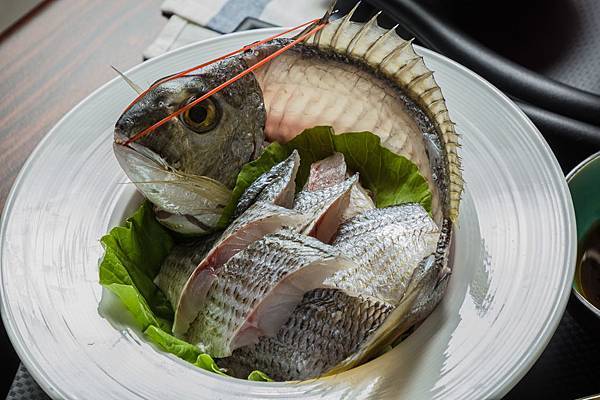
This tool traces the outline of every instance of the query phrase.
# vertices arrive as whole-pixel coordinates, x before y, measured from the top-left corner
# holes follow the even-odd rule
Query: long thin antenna
[[[123,73],[120,71],[115,67],[111,65],[111,68],[129,85],[136,93],[141,94],[144,92],[141,88],[141,87],[136,84]]]
[[[289,49],[325,27],[327,23],[323,23],[317,25],[312,29],[258,62],[245,70],[209,91],[197,99],[187,104],[176,111],[147,128],[136,134],[123,143],[118,141],[117,143],[127,145],[146,136],[156,129],[172,119],[198,104],[214,94],[257,69]]]
[[[263,44],[301,28],[315,23],[319,21],[319,19],[315,19],[271,36],[259,41],[250,44],[201,64],[167,77],[156,82],[147,89],[139,93],[139,95],[128,105],[124,111],[126,111],[132,107],[136,102],[148,92],[161,84],[186,75],[194,71],[219,61],[236,54],[241,53]]]

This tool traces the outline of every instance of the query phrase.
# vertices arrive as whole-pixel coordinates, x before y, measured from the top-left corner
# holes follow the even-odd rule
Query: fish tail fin
[[[381,13],[375,14],[367,23],[351,22],[352,15],[356,9],[356,5],[348,14],[330,23],[316,34],[306,39],[305,44],[314,46],[325,51],[332,51],[364,64],[381,74],[404,90],[410,98],[423,108],[436,128],[437,135],[444,148],[444,166],[449,177],[448,188],[444,201],[448,216],[455,222],[458,216],[460,199],[463,191],[461,160],[457,151],[460,146],[459,138],[449,114],[442,92],[435,79],[432,72],[425,64],[422,57],[415,52],[411,40],[406,40],[398,36],[394,27],[388,30],[377,25],[377,18]]]

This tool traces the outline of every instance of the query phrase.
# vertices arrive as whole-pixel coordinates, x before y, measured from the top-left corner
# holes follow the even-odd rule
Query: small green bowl
[[[576,215],[577,233],[578,244],[580,244],[584,236],[590,229],[595,222],[600,220],[600,151],[589,157],[572,170],[566,177],[571,194]],[[600,318],[600,309],[596,308],[592,303],[585,298],[581,292],[581,288],[576,274],[573,285],[573,289],[576,296],[584,305]]]

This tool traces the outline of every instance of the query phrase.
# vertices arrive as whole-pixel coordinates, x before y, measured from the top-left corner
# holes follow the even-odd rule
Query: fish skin
[[[238,201],[233,217],[238,217],[254,203],[260,201],[271,202],[275,204],[286,208],[290,208],[293,202],[295,190],[295,179],[300,163],[300,157],[296,149],[288,158],[272,167],[269,171],[263,174],[250,185],[244,192]]]
[[[391,305],[363,296],[356,297],[348,295],[342,290],[327,288],[319,288],[307,293],[287,321],[279,330],[276,336],[269,338],[261,338],[257,344],[243,347],[234,351],[231,357],[218,360],[219,365],[228,369],[228,373],[240,378],[245,378],[252,370],[257,369],[264,372],[273,379],[283,381],[315,378],[332,368],[345,358],[355,352],[366,338],[380,326],[393,309]]]
[[[252,205],[225,230],[211,249],[187,277],[181,274],[176,277],[184,280],[184,282],[178,282],[175,287],[179,288],[180,292],[175,309],[175,317],[173,327],[173,333],[178,337],[182,337],[187,331],[198,309],[204,300],[212,282],[216,277],[217,271],[234,255],[265,235],[275,232],[285,227],[300,230],[307,222],[306,216],[295,211],[266,202],[260,201]]]
[[[425,258],[413,272],[405,292],[400,302],[372,334],[362,342],[356,351],[334,367],[325,372],[324,376],[335,375],[357,366],[381,354],[382,350],[401,341],[411,329],[419,325],[435,308],[441,299],[448,284],[451,271],[440,257],[447,258],[446,249],[439,243],[437,252]],[[450,235],[445,234],[448,230],[442,227],[442,233],[439,242],[449,244]]]
[[[312,238],[296,233],[288,228],[260,239],[232,257],[223,267],[218,270],[204,302],[198,309],[198,314],[184,338],[188,342],[197,344],[202,350],[215,357],[227,357],[237,348],[257,342],[260,336],[273,336],[285,322],[305,293],[321,285],[322,281],[339,269],[347,267],[353,263],[334,252],[332,247]]]
[[[370,296],[397,306],[403,296],[409,280],[420,262],[426,257],[435,253],[440,235],[439,228],[420,204],[405,204],[385,208],[369,210],[343,223],[340,227],[332,244],[338,251],[356,262],[355,268],[341,271],[327,280],[326,284],[342,289],[349,293]]]
[[[325,243],[329,243],[335,234],[342,219],[343,212],[347,209],[350,201],[350,195],[353,188],[358,182],[360,175],[356,174],[351,177],[335,185],[319,189],[314,191],[302,190],[295,197],[292,209],[311,217],[311,221],[306,227],[303,232],[308,235],[315,237]]]
[[[172,249],[163,262],[159,273],[156,277],[154,281],[170,302],[174,310],[177,308],[181,292],[185,283],[189,277],[213,246],[220,236],[220,234],[213,234],[213,235],[189,242],[179,244]]]
[[[342,221],[347,221],[355,216],[365,212],[372,209],[376,208],[375,202],[373,200],[368,190],[363,187],[358,181],[354,188],[353,186],[351,191],[349,205],[344,211],[342,215]]]

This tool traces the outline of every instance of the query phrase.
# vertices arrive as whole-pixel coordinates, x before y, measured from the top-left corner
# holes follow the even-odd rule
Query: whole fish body
[[[369,204],[345,218],[343,213],[353,199],[338,201],[339,208],[330,213],[321,240],[334,240],[333,253],[346,252],[353,261],[324,281],[330,288],[309,291],[297,307],[278,314],[277,323],[271,324],[268,334],[255,332],[241,341],[238,332],[247,321],[220,306],[212,308],[212,324],[227,326],[229,333],[217,332],[205,340],[217,349],[216,356],[234,355],[222,360],[238,369],[248,368],[234,358],[237,353],[249,354],[270,372],[268,366],[280,365],[295,345],[298,352],[286,362],[305,362],[301,371],[290,363],[278,377],[282,379],[301,379],[340,372],[373,358],[430,314],[443,296],[449,277],[448,256],[454,224],[457,220],[463,183],[458,153],[459,141],[441,91],[431,72],[409,42],[376,25],[376,17],[364,24],[351,21],[352,12],[326,26],[308,39],[134,143],[124,146],[125,141],[209,90],[290,43],[290,39],[277,39],[203,68],[195,74],[162,83],[147,93],[121,116],[115,127],[115,153],[120,164],[142,193],[166,214],[163,222],[173,229],[196,233],[210,232],[222,212],[241,166],[257,157],[265,140],[286,142],[304,129],[319,125],[330,125],[338,132],[367,130],[379,136],[384,147],[411,160],[428,182],[432,193],[432,219],[425,218],[423,210],[411,205],[402,210],[408,214],[385,232],[396,234],[399,241],[385,240],[377,236],[382,221],[378,212],[402,215],[399,210],[372,210]],[[307,338],[328,337],[333,344],[335,336],[320,336],[316,333],[328,326],[346,326],[345,314],[316,312],[325,304],[335,308],[346,303],[345,310],[357,310],[359,320],[369,314],[372,305],[381,311],[365,325],[366,331],[353,333],[350,342],[344,342],[342,348],[311,341],[321,352],[318,357],[306,354]],[[364,227],[365,243],[379,243],[380,247],[352,246],[355,231]],[[214,280],[210,286],[221,299],[228,296],[226,281]],[[308,207],[298,207],[306,193],[300,193],[292,206],[298,214],[306,214]],[[202,329],[196,326],[195,335],[200,335],[208,329],[206,323]],[[249,247],[229,259],[238,261]],[[377,270],[390,280],[377,279]],[[313,321],[311,325],[302,325],[297,321]],[[298,255],[284,252],[290,260]],[[345,237],[344,224],[351,227]],[[255,302],[266,296],[264,290]]]

